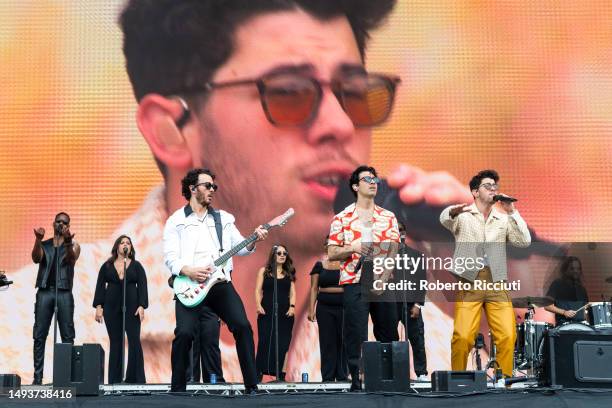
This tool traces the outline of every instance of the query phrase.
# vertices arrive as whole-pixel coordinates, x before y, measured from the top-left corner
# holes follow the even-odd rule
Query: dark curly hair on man
[[[369,32],[380,24],[393,8],[397,0],[129,0],[118,20],[124,35],[123,48],[128,73],[136,99],[140,100],[148,93],[171,95],[200,86],[209,81],[216,70],[227,61],[234,51],[234,35],[238,26],[251,18],[265,13],[301,9],[323,21],[345,14],[350,24],[363,60]]]
[[[205,174],[209,175],[212,179],[214,181],[216,177],[211,170],[203,168],[197,168],[189,171],[181,181],[182,195],[188,200],[190,200],[192,193],[190,186],[195,186],[198,182],[200,174]]]

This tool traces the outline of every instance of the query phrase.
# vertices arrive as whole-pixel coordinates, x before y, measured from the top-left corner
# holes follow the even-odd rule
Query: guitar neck
[[[249,245],[257,240],[257,234],[253,233],[227,252],[226,252],[216,260],[214,262],[214,266],[218,267],[224,264],[232,257],[240,251]],[[264,224],[262,227],[267,230],[271,228],[268,224]]]

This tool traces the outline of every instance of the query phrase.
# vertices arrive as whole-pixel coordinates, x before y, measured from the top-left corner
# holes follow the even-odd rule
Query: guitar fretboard
[[[257,235],[253,233],[237,245],[225,253],[216,260],[214,262],[214,266],[218,267],[224,264],[232,257],[237,253],[250,244],[256,241]],[[265,224],[261,226],[268,231],[271,228],[269,224]]]

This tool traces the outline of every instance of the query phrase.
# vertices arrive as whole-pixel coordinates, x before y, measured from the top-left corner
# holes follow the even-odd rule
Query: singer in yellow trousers
[[[484,307],[487,319],[497,350],[496,359],[505,377],[512,377],[513,371],[513,359],[516,336],[516,322],[512,303],[507,291],[501,290],[472,290],[458,291],[455,308],[454,330],[451,345],[451,358],[452,370],[465,370],[470,352],[475,344],[475,339],[480,326],[481,312]],[[478,273],[476,280],[492,282],[490,269],[486,267]]]

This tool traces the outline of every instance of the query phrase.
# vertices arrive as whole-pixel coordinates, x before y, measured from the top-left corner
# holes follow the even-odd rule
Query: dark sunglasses
[[[380,181],[381,180],[377,177],[369,176],[365,176],[359,179],[362,180],[370,184],[378,184]]]
[[[55,223],[59,224],[68,225],[69,225],[69,222],[68,221],[60,220],[55,220]]]
[[[207,182],[202,182],[204,183],[199,183],[194,186],[196,188],[201,185],[205,187],[205,189],[209,190],[212,188],[213,191],[217,191],[218,189],[218,185],[213,183]]]
[[[310,124],[317,115],[323,95],[322,85],[329,85],[343,109],[356,127],[371,127],[383,123],[390,115],[394,101],[396,86],[401,82],[400,78],[382,74],[358,72],[344,75],[329,82],[323,82],[309,76],[292,73],[274,73],[257,78],[220,82],[208,82],[203,89],[207,91],[230,87],[253,84],[257,86],[262,106],[268,121],[274,125],[285,126],[302,126]]]
[[[288,252],[278,251],[277,253],[276,251],[276,255],[280,256],[284,256],[288,255]]]

